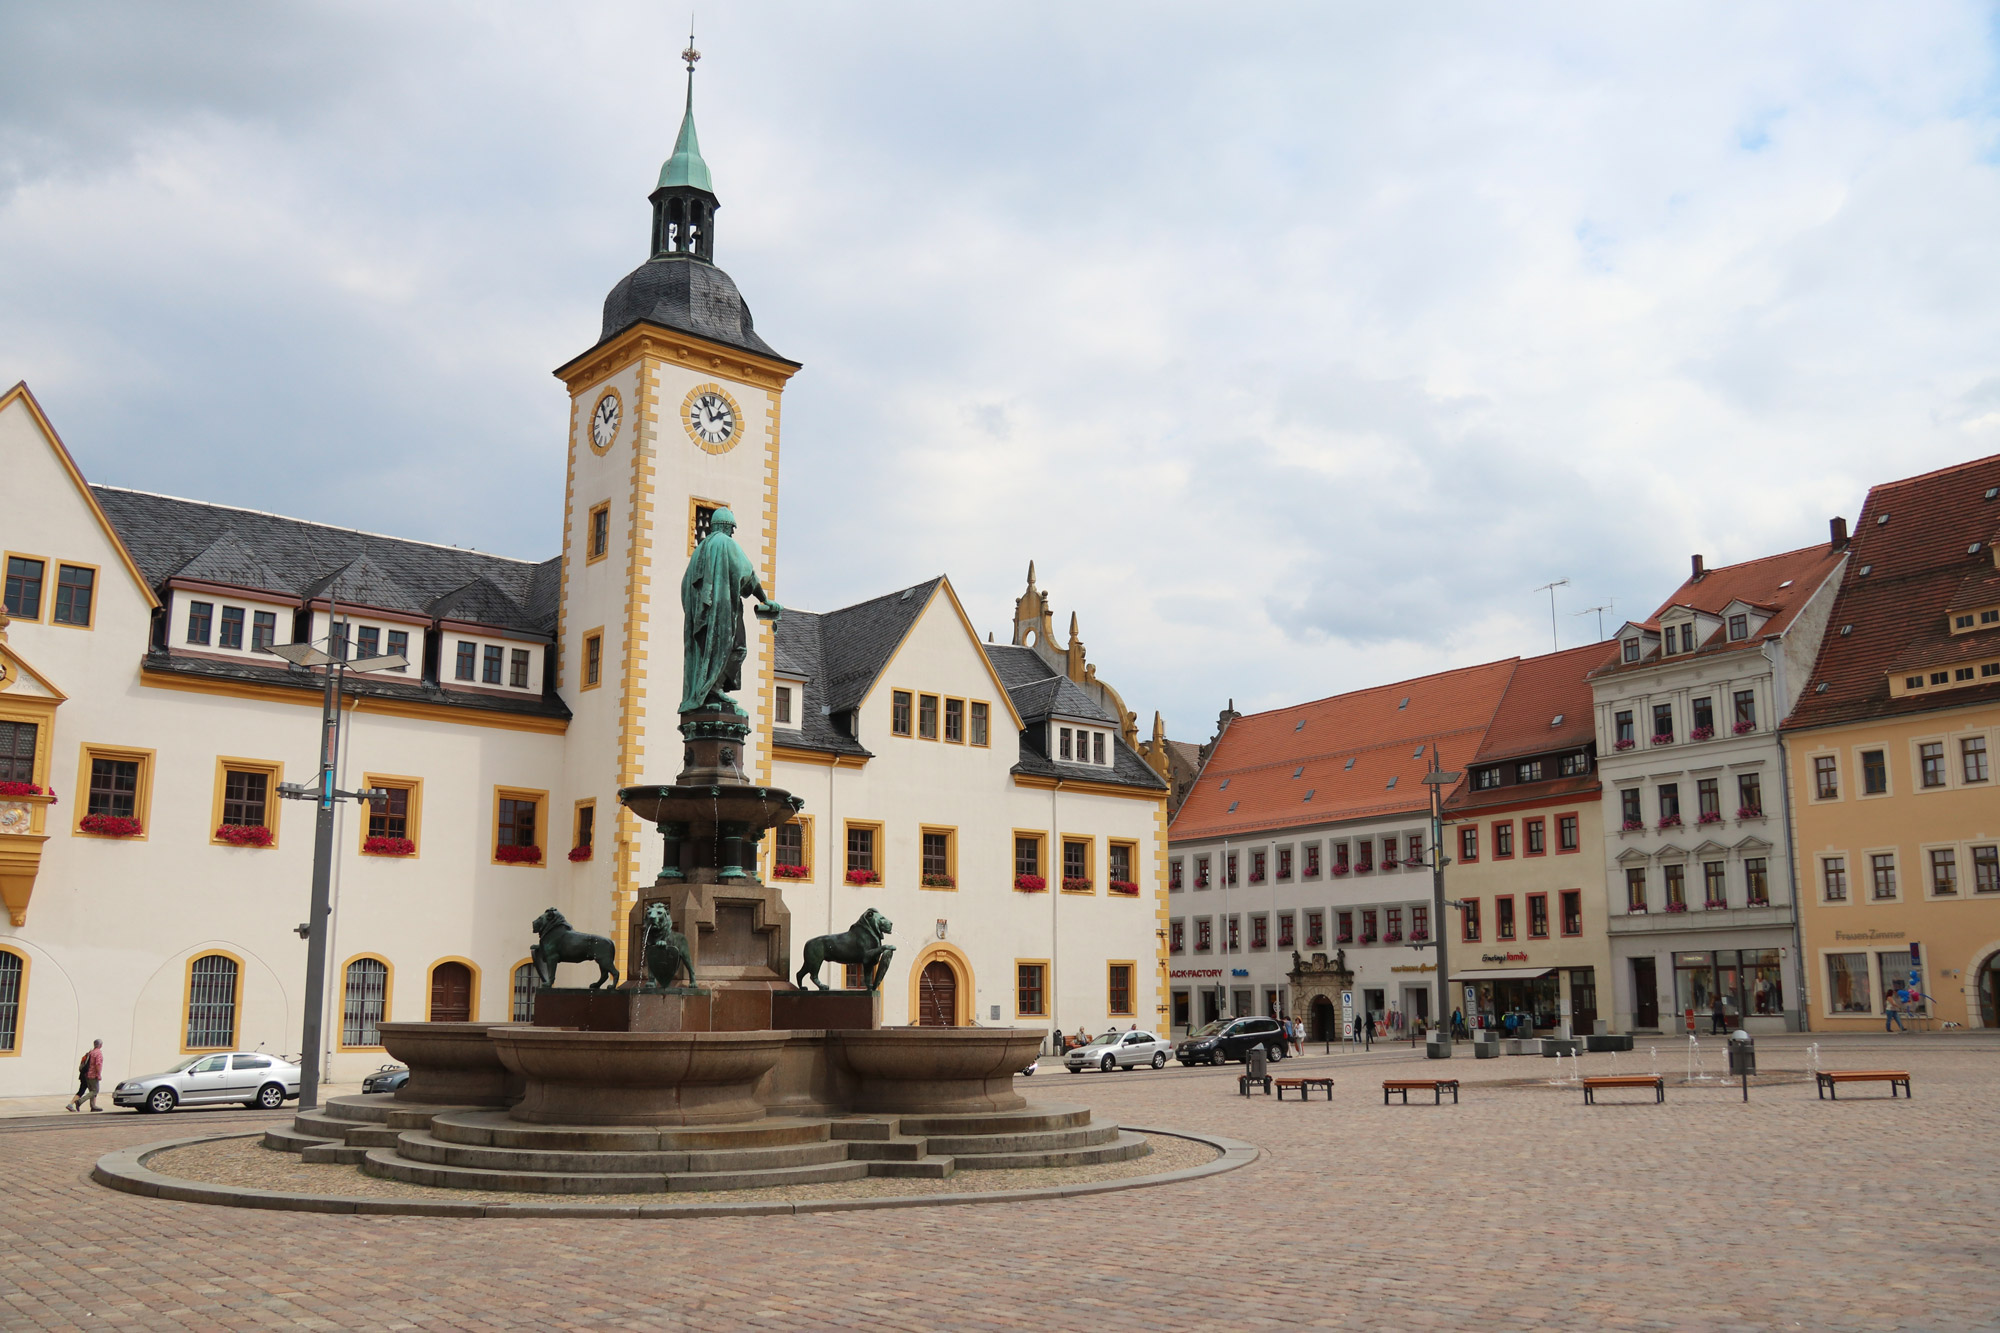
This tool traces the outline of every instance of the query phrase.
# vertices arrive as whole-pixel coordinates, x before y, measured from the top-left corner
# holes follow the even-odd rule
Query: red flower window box
[[[1614,750],[1622,752],[1634,748],[1636,742],[1631,739],[1619,739],[1614,742]]]
[[[1661,818],[1658,822],[1657,828],[1663,829],[1683,827],[1683,819],[1678,815],[1669,815]]]
[[[1343,876],[1349,873],[1350,865],[1343,863],[1336,863],[1329,867],[1331,874],[1337,876]]]
[[[413,840],[401,837],[383,836],[372,836],[365,839],[362,847],[363,853],[381,856],[409,856],[415,854],[416,846]]]
[[[579,845],[571,849],[567,854],[567,859],[573,863],[589,862],[593,857],[594,851],[593,847],[589,845]]]
[[[1260,884],[1264,882],[1264,876],[1260,873],[1253,873],[1248,876],[1248,882],[1252,884]]]
[[[1657,746],[1669,745],[1673,743],[1674,738],[1671,733],[1657,733],[1652,736],[1651,741],[1652,745]]]
[[[1401,942],[1403,938],[1401,931],[1389,931],[1382,936],[1383,942]]]
[[[809,877],[809,868],[803,865],[778,863],[774,867],[774,877],[783,880],[802,880]]]
[[[1374,867],[1372,863],[1366,862],[1357,864],[1353,868],[1356,873],[1368,873],[1373,871]]]
[[[16,781],[0,782],[0,796],[38,796],[44,794],[43,788],[33,783]]]
[[[1743,721],[1735,724],[1733,728],[1733,734],[1740,735],[1746,734],[1756,730],[1756,723],[1751,721]]]
[[[496,860],[508,864],[541,864],[543,857],[542,849],[537,846],[517,845],[497,847]]]
[[[1039,875],[1027,874],[1016,874],[1014,881],[1014,886],[1017,891],[1030,892],[1036,892],[1045,891],[1047,886],[1045,878]]]
[[[1107,884],[1111,893],[1127,896],[1137,896],[1139,889],[1136,882],[1124,880],[1112,880]]]
[[[140,835],[143,831],[141,823],[136,818],[99,814],[91,814],[83,817],[79,824],[80,831],[105,837],[132,837]]]
[[[1699,816],[1698,825],[1704,825],[1715,824],[1721,822],[1721,816],[1719,812],[1704,812]]]
[[[1065,877],[1062,882],[1062,888],[1064,892],[1093,892],[1094,884],[1090,878]]]
[[[1626,832],[1641,831],[1644,829],[1644,824],[1642,819],[1631,818],[1623,821],[1622,829]]]
[[[1370,934],[1365,934],[1360,937],[1360,943],[1365,944],[1371,944],[1376,942],[1377,936]]]
[[[1428,941],[1430,937],[1428,931],[1421,931],[1413,930],[1409,937],[1410,941],[1414,943]]]
[[[1763,812],[1760,806],[1746,806],[1738,808],[1737,817],[1741,819],[1763,818]]]
[[[1353,939],[1351,932],[1337,935],[1335,943],[1342,945],[1352,943]]]
[[[262,848],[270,847],[274,840],[271,830],[263,825],[237,825],[223,824],[215,830],[215,838],[232,846]]]
[[[956,887],[955,878],[947,874],[927,873],[922,876],[922,887],[951,889]]]
[[[1711,911],[1727,909],[1728,904],[1723,900],[1711,900],[1705,902],[1705,910]]]
[[[1665,910],[1670,914],[1679,914],[1684,913],[1688,910],[1687,905],[1684,903],[1668,903]]]
[[[1648,906],[1643,903],[1638,904],[1633,904],[1628,906],[1628,914],[1648,914]]]
[[[857,868],[846,871],[844,878],[845,882],[850,885],[869,885],[881,883],[880,873],[872,869]]]
[[[1703,741],[1711,738],[1715,735],[1713,726],[1701,726],[1692,729],[1689,738],[1693,741]]]

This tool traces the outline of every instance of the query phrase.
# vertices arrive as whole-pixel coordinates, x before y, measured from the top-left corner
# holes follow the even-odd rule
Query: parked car
[[[1156,1069],[1165,1066],[1173,1044],[1148,1032],[1113,1030],[1066,1055],[1065,1064],[1070,1073],[1080,1073],[1087,1068],[1096,1068],[1106,1072],[1119,1068],[1129,1069],[1144,1064]]]
[[[384,1065],[377,1071],[366,1076],[362,1083],[363,1094],[376,1093],[392,1093],[403,1087],[408,1081],[410,1072],[407,1067],[396,1065]]]
[[[1265,1017],[1243,1017],[1212,1022],[1189,1035],[1177,1047],[1176,1056],[1181,1064],[1218,1064],[1228,1061],[1242,1061],[1252,1047],[1264,1046],[1271,1061],[1282,1060],[1287,1053],[1287,1043],[1282,1027],[1276,1020]]]
[[[167,1071],[121,1082],[114,1091],[113,1104],[153,1112],[169,1112],[177,1106],[233,1102],[274,1111],[300,1094],[300,1066],[265,1052],[236,1052],[190,1056]]]

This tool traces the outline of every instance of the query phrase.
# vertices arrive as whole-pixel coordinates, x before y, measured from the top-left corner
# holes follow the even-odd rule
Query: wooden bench
[[[1583,1078],[1584,1099],[1586,1105],[1596,1104],[1595,1092],[1602,1089],[1625,1088],[1650,1088],[1656,1092],[1656,1103],[1664,1103],[1664,1077],[1657,1075],[1618,1075],[1614,1076],[1592,1076]]]
[[[1277,1100],[1283,1101],[1287,1089],[1296,1089],[1302,1101],[1309,1100],[1309,1091],[1314,1088],[1324,1089],[1327,1102],[1332,1101],[1332,1093],[1334,1082],[1332,1078],[1297,1077],[1299,1078],[1275,1078]]]
[[[1837,1101],[1837,1086],[1842,1083],[1873,1082],[1886,1082],[1890,1085],[1892,1101],[1897,1095],[1897,1088],[1901,1087],[1904,1097],[1912,1096],[1910,1085],[1910,1074],[1906,1071],[1877,1070],[1873,1071],[1818,1071],[1816,1077],[1819,1099],[1825,1099],[1830,1095]]]
[[[1269,1096],[1272,1091],[1273,1079],[1271,1075],[1258,1076],[1245,1072],[1238,1077],[1239,1094],[1246,1097],[1250,1095],[1250,1089],[1252,1085],[1261,1083],[1264,1094]]]
[[[1391,1092],[1401,1092],[1404,1105],[1409,1104],[1409,1093],[1413,1090],[1429,1090],[1434,1092],[1434,1104],[1441,1104],[1443,1090],[1452,1091],[1455,1105],[1459,1102],[1459,1080],[1437,1078],[1432,1079],[1410,1079],[1384,1080],[1383,1085],[1384,1104],[1388,1106]]]

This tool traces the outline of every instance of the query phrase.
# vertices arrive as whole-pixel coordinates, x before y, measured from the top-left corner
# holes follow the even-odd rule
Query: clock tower
[[[646,835],[650,827],[617,805],[620,786],[672,782],[682,765],[677,713],[683,635],[679,585],[685,563],[713,510],[727,505],[738,519],[737,538],[771,596],[779,596],[775,564],[781,396],[798,364],[780,356],[755,331],[750,311],[729,275],[714,265],[717,196],[698,142],[692,106],[692,77],[700,54],[689,43],[687,100],[678,135],[652,194],[648,258],[609,291],[597,344],[555,372],[571,392],[560,603],[558,690],[573,714],[565,750],[565,793],[549,814],[552,849],[565,826],[593,829],[591,858],[568,864],[567,904],[582,927],[624,944],[626,913],[658,868],[660,850]],[[772,627],[760,620],[752,630],[739,700],[750,715],[753,781],[771,782],[770,707],[774,647]]]

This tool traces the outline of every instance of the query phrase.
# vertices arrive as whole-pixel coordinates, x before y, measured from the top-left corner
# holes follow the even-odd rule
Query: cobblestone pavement
[[[1983,1034],[1821,1039],[1827,1068],[1910,1068],[1916,1099],[1891,1101],[1863,1088],[1822,1103],[1806,1081],[1753,1088],[1747,1107],[1734,1085],[1683,1089],[1684,1046],[1658,1042],[1668,1098],[1586,1108],[1577,1089],[1520,1085],[1558,1062],[1523,1058],[1431,1064],[1401,1046],[1288,1062],[1284,1072],[1331,1072],[1338,1082],[1332,1105],[1236,1097],[1233,1069],[1036,1076],[1024,1089],[1133,1124],[1212,1131],[1260,1144],[1267,1156],[1246,1169],[1178,1186],[1059,1201],[773,1218],[640,1221],[360,1218],[207,1207],[116,1194],[85,1179],[92,1161],[108,1149],[271,1120],[244,1112],[15,1120],[1,1128],[0,1328],[604,1329],[608,1328],[1127,1329],[1296,1326],[1365,1329],[1967,1329],[2000,1327],[2000,1040]],[[1448,1071],[1466,1082],[1462,1106],[1381,1105],[1380,1079]],[[1806,1039],[1762,1038],[1764,1068],[1803,1070]],[[1621,1072],[1646,1072],[1645,1046],[1620,1058]],[[1583,1072],[1610,1072],[1608,1056],[1590,1056]]]

